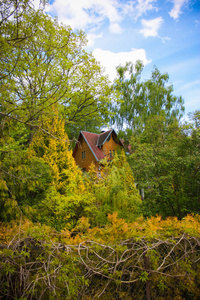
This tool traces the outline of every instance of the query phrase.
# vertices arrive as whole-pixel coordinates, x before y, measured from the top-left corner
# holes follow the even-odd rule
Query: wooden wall
[[[87,172],[89,168],[89,167],[93,161],[95,165],[98,169],[98,163],[96,161],[92,152],[87,144],[83,138],[82,141],[76,152],[75,157],[74,156],[77,165],[81,168],[86,170]],[[86,158],[84,159],[82,159],[82,152],[85,151],[86,153]]]
[[[109,159],[110,161],[110,149],[112,152],[113,155],[113,150],[115,150],[116,151],[120,146],[117,144],[116,143],[113,139],[111,135],[111,137],[110,140],[104,143],[102,149],[101,149],[106,157],[108,161]]]

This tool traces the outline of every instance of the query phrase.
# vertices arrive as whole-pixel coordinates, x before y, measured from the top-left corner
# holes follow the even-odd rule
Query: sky
[[[144,67],[142,74],[142,80],[149,79],[152,71],[155,65],[162,73],[169,73],[169,83],[174,85],[174,96],[182,96],[185,102],[185,117],[187,120],[187,114],[200,108],[200,0],[101,0],[50,0],[50,4],[46,7],[46,12],[53,17],[57,16],[59,22],[70,26],[75,30],[81,29],[86,33],[88,40],[87,51],[92,52],[94,56],[101,64],[105,68],[105,72],[111,81],[116,77],[116,66],[123,65],[127,62],[131,61],[133,63],[139,59],[143,61]]]

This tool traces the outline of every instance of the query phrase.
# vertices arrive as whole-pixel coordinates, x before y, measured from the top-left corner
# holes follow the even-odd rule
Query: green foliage
[[[30,299],[30,297],[34,299],[52,299],[56,297],[56,299],[77,299],[78,292],[82,285],[86,284],[87,282],[82,275],[77,263],[77,259],[73,252],[63,245],[58,244],[55,246],[51,243],[47,232],[40,227],[39,230],[43,231],[42,241],[36,237],[29,236],[25,237],[19,243],[14,242],[15,246],[14,248],[10,247],[9,249],[4,248],[0,252],[1,261],[0,266],[0,277],[1,287],[0,296],[1,298],[5,296],[9,299],[15,297],[15,299]]]
[[[103,166],[101,174],[101,178],[98,178],[93,168],[92,167],[89,173],[89,177],[87,182],[88,190],[94,195],[97,207],[98,207],[98,212],[96,216],[96,221],[100,224],[106,224],[106,218],[108,213],[118,212],[119,216],[124,218],[129,221],[133,220],[140,215],[140,211],[139,207],[141,203],[141,200],[138,192],[135,186],[133,175],[130,167],[126,159],[124,152],[120,154],[116,154],[112,162],[108,163],[106,161],[101,163]]]
[[[50,170],[47,164],[38,158],[31,158],[28,154],[26,148],[26,144],[28,137],[26,129],[24,125],[8,119],[9,120],[4,120],[4,129],[0,136],[0,158],[1,162],[0,167],[1,188],[0,189],[0,201],[1,209],[0,218],[4,221],[9,221],[13,218],[18,218],[21,214],[22,206],[32,205],[38,199],[43,195],[51,180]]]
[[[84,34],[80,31],[76,33],[69,27],[58,24],[57,20],[53,20],[44,13],[42,9],[35,11],[31,6],[30,1],[23,1],[17,9],[17,13],[21,13],[14,19],[5,19],[1,27],[0,36],[2,42],[1,47],[0,66],[2,71],[0,92],[1,106],[0,114],[3,122],[4,118],[11,118],[28,125],[32,129],[38,127],[38,120],[40,116],[51,112],[51,106],[56,103],[60,104],[59,111],[65,120],[67,125],[74,128],[75,124],[79,128],[95,118],[99,126],[103,125],[108,114],[108,106],[110,102],[110,88],[106,77],[102,75],[101,69],[99,65],[92,56],[83,49],[87,42]],[[12,5],[8,5],[7,9],[7,13],[12,15]]]
[[[142,282],[146,282],[148,279],[148,274],[145,270],[144,273],[143,271],[139,277]]]
[[[114,121],[120,130],[119,134],[124,140],[125,145],[130,153],[129,162],[131,166],[137,186],[140,191],[143,199],[142,208],[144,216],[160,214],[164,217],[173,216],[183,217],[188,213],[199,213],[199,146],[199,112],[197,111],[190,115],[193,122],[188,125],[181,125],[178,123],[184,111],[183,101],[182,97],[176,97],[172,94],[173,90],[173,86],[168,84],[169,77],[168,74],[161,74],[157,68],[154,68],[150,79],[143,82],[140,79],[143,66],[139,61],[134,67],[131,62],[117,68],[118,74],[118,78],[113,85],[119,99],[114,106],[116,114]]]
[[[199,193],[199,171],[198,169],[200,156],[199,155],[198,142],[194,136],[197,130],[193,128],[191,136],[187,134],[187,127],[181,126],[176,122],[168,122],[167,118],[163,116],[158,116],[149,119],[143,132],[138,136],[133,136],[131,144],[133,151],[130,157],[130,161],[138,188],[144,191],[143,211],[145,215],[152,215],[160,214],[165,217],[168,216],[178,216],[180,219],[188,213],[198,213],[199,209],[198,205]]]
[[[141,132],[150,118],[152,119],[157,116],[165,116],[169,122],[175,118],[180,119],[184,111],[183,101],[182,97],[177,97],[172,94],[173,90],[173,85],[168,85],[169,75],[167,74],[161,74],[159,70],[155,67],[152,72],[150,79],[142,82],[141,79],[141,75],[143,67],[142,63],[139,61],[134,65],[130,62],[123,66],[117,67],[118,74],[118,78],[114,83],[113,87],[116,92],[118,101],[114,102],[113,109],[116,114],[113,119],[113,123],[124,133],[123,136],[129,139],[132,133],[136,134]]]
[[[0,241],[1,245],[0,254],[0,281],[1,287],[0,296],[10,298],[14,295],[17,299],[21,298],[48,299],[54,298],[61,299],[115,299],[145,299],[147,290],[152,299],[198,299],[200,290],[199,261],[199,248],[200,220],[199,215],[193,216],[188,215],[184,220],[180,221],[175,218],[170,218],[163,220],[159,217],[153,217],[145,221],[141,218],[129,223],[113,214],[109,216],[109,223],[103,228],[90,228],[87,220],[83,218],[79,225],[79,234],[75,235],[66,230],[59,233],[46,226],[22,221],[19,226],[15,223],[11,225],[0,224]]]

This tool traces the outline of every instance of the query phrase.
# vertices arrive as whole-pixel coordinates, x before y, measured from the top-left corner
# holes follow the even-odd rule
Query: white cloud
[[[161,37],[162,42],[165,43],[167,41],[171,40],[171,38],[167,36],[165,37]]]
[[[63,23],[69,25],[74,29],[76,28],[81,29],[87,29],[96,26],[101,22],[106,19],[108,19],[110,24],[120,23],[121,17],[117,10],[115,3],[117,2],[114,0],[59,0],[55,0],[52,4],[47,7],[47,12],[53,15],[57,15],[59,20]]]
[[[174,5],[174,6],[170,12],[169,13],[169,14],[172,18],[176,20],[177,18],[178,20],[180,13],[181,15],[181,8],[189,1],[187,0],[172,0],[172,1]]]
[[[163,18],[161,17],[159,17],[154,19],[148,20],[142,19],[141,22],[143,26],[143,29],[139,30],[141,31],[139,32],[143,34],[145,38],[152,36],[153,37],[157,37],[158,35],[158,31],[163,22]]]
[[[155,0],[138,0],[136,5],[134,9],[136,13],[136,18],[140,17],[148,11],[152,10],[156,10],[157,12],[157,8],[154,6],[153,5],[154,2],[158,2]]]
[[[136,19],[144,14],[149,10],[156,9],[153,4],[157,0],[131,0],[123,2],[120,0],[54,0],[53,4],[49,4],[46,10],[49,14],[53,16],[57,16],[59,21],[67,25],[69,25],[74,29],[78,29],[89,30],[94,28],[102,24],[102,22],[109,21],[109,30],[113,33],[120,33],[123,31],[120,24],[125,17],[129,16]],[[38,1],[40,0],[33,0]]]
[[[94,45],[95,41],[95,39],[101,38],[103,36],[102,33],[101,33],[97,35],[92,33],[88,33],[90,34],[87,34],[87,39],[88,41],[87,46],[89,47]]]
[[[157,11],[157,8],[152,4],[157,2],[157,0],[131,0],[126,2],[125,1],[122,5],[121,3],[121,8],[123,16],[124,16],[128,15],[137,20],[140,17],[144,14],[146,14],[148,11],[155,10]]]
[[[123,29],[119,26],[120,25],[116,23],[112,23],[111,25],[110,23],[109,29],[110,27],[110,31],[113,33],[115,33],[119,34],[123,32]]]
[[[144,49],[132,49],[132,51],[128,52],[121,52],[115,53],[110,51],[98,49],[93,50],[93,54],[97,61],[99,61],[104,68],[105,66],[105,73],[108,74],[110,80],[113,81],[116,76],[116,67],[120,65],[125,65],[127,61],[128,63],[130,60],[133,64],[134,63],[138,60],[142,61],[144,65],[146,65],[151,62],[151,61],[146,58],[146,54]]]

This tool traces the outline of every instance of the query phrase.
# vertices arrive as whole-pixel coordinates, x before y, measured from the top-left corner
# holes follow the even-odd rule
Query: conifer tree
[[[52,118],[46,116],[40,119],[44,127],[48,134],[43,131],[38,131],[34,136],[31,144],[29,148],[29,153],[30,157],[37,157],[39,158],[50,167],[51,171],[52,181],[43,200],[37,205],[41,214],[40,220],[58,229],[61,229],[65,227],[70,228],[74,227],[81,216],[90,216],[94,210],[92,199],[88,194],[84,186],[81,170],[77,167],[72,154],[68,137],[64,129],[64,121],[60,119],[58,115]]]

